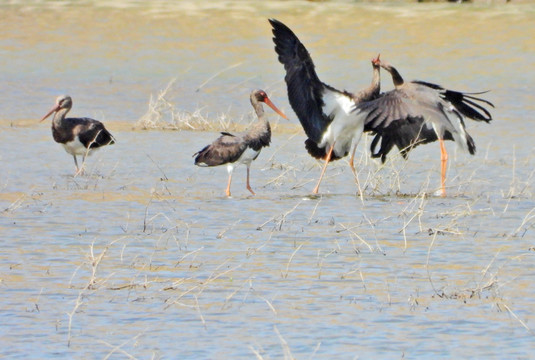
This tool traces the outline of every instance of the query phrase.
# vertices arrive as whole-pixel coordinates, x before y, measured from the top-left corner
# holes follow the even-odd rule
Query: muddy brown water
[[[347,2],[249,1],[93,2],[20,2],[1,5],[0,60],[2,103],[0,126],[0,306],[0,358],[185,358],[192,359],[365,358],[531,358],[534,348],[534,176],[532,115],[535,109],[532,92],[535,81],[535,7],[531,5],[368,4]],[[359,178],[363,193],[362,199],[345,159],[329,166],[318,197],[309,196],[321,167],[306,154],[297,120],[287,102],[282,69],[272,49],[269,16],[287,23],[309,48],[322,80],[339,88],[360,89],[370,81],[369,60],[379,52],[409,79],[417,78],[468,91],[492,90],[485,96],[496,104],[493,124],[466,123],[479,148],[475,157],[457,151],[451,142],[446,198],[432,196],[439,183],[439,149],[436,143],[420,147],[405,162],[398,156],[383,167],[367,158],[365,138],[359,147]],[[191,155],[218,135],[214,132],[131,130],[146,111],[150,95],[156,95],[174,77],[173,105],[187,113],[200,109],[210,119],[223,114],[246,124],[252,117],[247,95],[254,88],[263,88],[291,119],[289,124],[270,113],[270,120],[281,127],[252,167],[253,198],[244,187],[245,168],[236,168],[231,198],[225,198],[226,169],[193,167]],[[73,115],[103,119],[117,139],[117,144],[99,151],[88,159],[86,176],[73,177],[73,159],[51,139],[49,124],[36,123],[62,92],[74,97]],[[383,76],[383,89],[391,89],[389,78]]]

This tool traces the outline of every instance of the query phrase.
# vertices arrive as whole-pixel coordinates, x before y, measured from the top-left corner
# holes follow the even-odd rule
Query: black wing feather
[[[275,44],[275,50],[278,55],[278,59],[284,66],[286,71],[285,82],[286,80],[289,101],[294,111],[297,115],[308,137],[313,141],[317,143],[321,142],[322,137],[325,130],[331,122],[333,120],[324,114],[322,108],[324,105],[323,98],[323,94],[327,86],[321,82],[316,73],[314,64],[307,50],[297,37],[288,27],[278,20],[272,19],[268,19],[273,28],[273,40]]]
[[[68,118],[64,120],[71,122],[74,128],[79,128],[78,137],[81,143],[86,147],[93,148],[97,148],[102,146],[114,144],[116,140],[100,121],[88,118]]]
[[[238,160],[245,150],[246,146],[245,142],[239,137],[228,133],[224,133],[211,144],[205,147],[193,155],[195,158],[195,165],[204,166],[216,166],[234,162]]]
[[[404,158],[406,159],[410,151],[415,147],[422,144],[433,142],[438,140],[436,133],[433,129],[426,126],[422,117],[409,117],[402,121],[395,121],[385,128],[379,128],[373,132],[375,136],[370,146],[370,150],[373,158],[381,158],[381,161],[384,163],[388,154],[395,145],[398,148]],[[454,140],[450,132],[446,131],[443,136],[444,140]],[[380,141],[381,145],[378,151],[375,150]],[[470,136],[466,134],[468,139],[472,140]]]

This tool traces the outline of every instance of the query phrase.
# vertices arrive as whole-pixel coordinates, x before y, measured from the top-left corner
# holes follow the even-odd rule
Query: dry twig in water
[[[289,259],[287,263],[285,272],[281,273],[281,274],[283,278],[287,278],[289,272],[289,268],[294,256],[300,249],[304,244],[305,243],[302,243],[294,250]]]
[[[67,314],[69,318],[68,324],[67,339],[67,344],[70,348],[71,338],[72,323],[74,315],[78,309],[83,303],[83,296],[87,290],[95,289],[95,285],[97,282],[97,270],[101,262],[108,250],[115,242],[121,240],[119,239],[113,241],[103,249],[101,253],[95,258],[94,251],[94,243],[91,244],[90,249],[90,255],[91,275],[87,283],[84,288],[80,290],[76,299],[75,305],[71,312]],[[80,268],[79,266],[75,272]]]

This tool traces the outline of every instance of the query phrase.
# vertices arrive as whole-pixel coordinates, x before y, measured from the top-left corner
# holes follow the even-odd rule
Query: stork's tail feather
[[[305,140],[305,147],[309,154],[313,157],[317,159],[324,159],[328,156],[327,155],[328,150],[326,148],[322,148],[318,147],[317,143],[310,139]],[[336,156],[333,151],[330,161],[337,160],[341,158],[340,156]]]
[[[427,127],[424,123],[422,118],[412,118],[405,122],[400,124],[394,124],[389,127],[373,133],[374,137],[371,143],[370,148],[372,158],[380,158],[383,163],[386,161],[387,154],[392,150],[394,146],[398,148],[402,156],[407,159],[409,153],[414,147],[431,142],[437,141],[438,138],[434,130]],[[466,133],[467,150],[473,155],[475,151],[475,145],[473,139]],[[454,140],[453,136],[448,130],[443,135],[443,140]],[[379,145],[379,150],[376,149]]]
[[[471,119],[478,121],[484,121],[488,123],[492,120],[492,116],[488,110],[484,106],[478,103],[482,103],[494,108],[494,104],[485,99],[474,96],[486,93],[489,91],[467,93],[446,89],[439,85],[434,84],[422,81],[414,81],[414,82],[431,88],[439,91],[442,98],[449,102],[463,115]]]
[[[382,138],[381,134],[376,134],[372,141],[370,146],[371,156],[373,158],[380,158],[382,163],[385,163],[387,153],[389,152],[393,145],[393,143],[389,143],[392,145],[390,145],[388,150],[385,149],[385,143]],[[376,152],[376,148],[379,142],[380,140],[381,142],[381,146],[378,152]]]
[[[466,132],[466,137],[468,150],[471,155],[474,155],[476,151],[476,146],[474,141],[472,137],[467,133]]]
[[[116,140],[111,133],[108,132],[110,139],[109,143],[108,144],[108,145],[112,145],[116,143]]]
[[[381,134],[377,133],[370,144],[371,158],[380,158],[382,163],[385,163],[387,155],[395,145],[399,150],[404,159],[407,159],[409,151],[418,144],[404,138],[396,138],[395,136],[391,136],[391,134]],[[377,145],[381,142],[380,148],[376,152]]]
[[[97,148],[102,146],[115,144],[115,139],[111,133],[106,129],[102,128],[99,132],[98,134],[91,143],[90,148]]]
[[[451,103],[460,113],[469,118],[474,120],[481,121],[490,122],[492,119],[490,112],[483,106],[475,102],[478,102],[486,104],[492,107],[495,107],[492,103],[484,99],[472,96],[465,93],[458,92],[450,90],[446,90],[441,93],[442,97]]]
[[[207,159],[209,156],[210,145],[207,145],[202,149],[194,154],[193,153],[193,157],[195,157],[194,162],[195,165],[200,166],[208,166]]]

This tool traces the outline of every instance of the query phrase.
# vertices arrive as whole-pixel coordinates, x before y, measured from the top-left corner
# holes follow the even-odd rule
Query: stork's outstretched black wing
[[[279,61],[283,64],[286,71],[285,82],[286,80],[289,101],[294,111],[297,115],[308,137],[316,143],[320,143],[325,130],[333,119],[328,114],[324,114],[324,92],[341,92],[321,82],[316,73],[314,64],[307,50],[297,37],[288,27],[278,20],[272,19],[268,19],[273,28],[273,40],[275,44],[275,50],[278,55]]]

